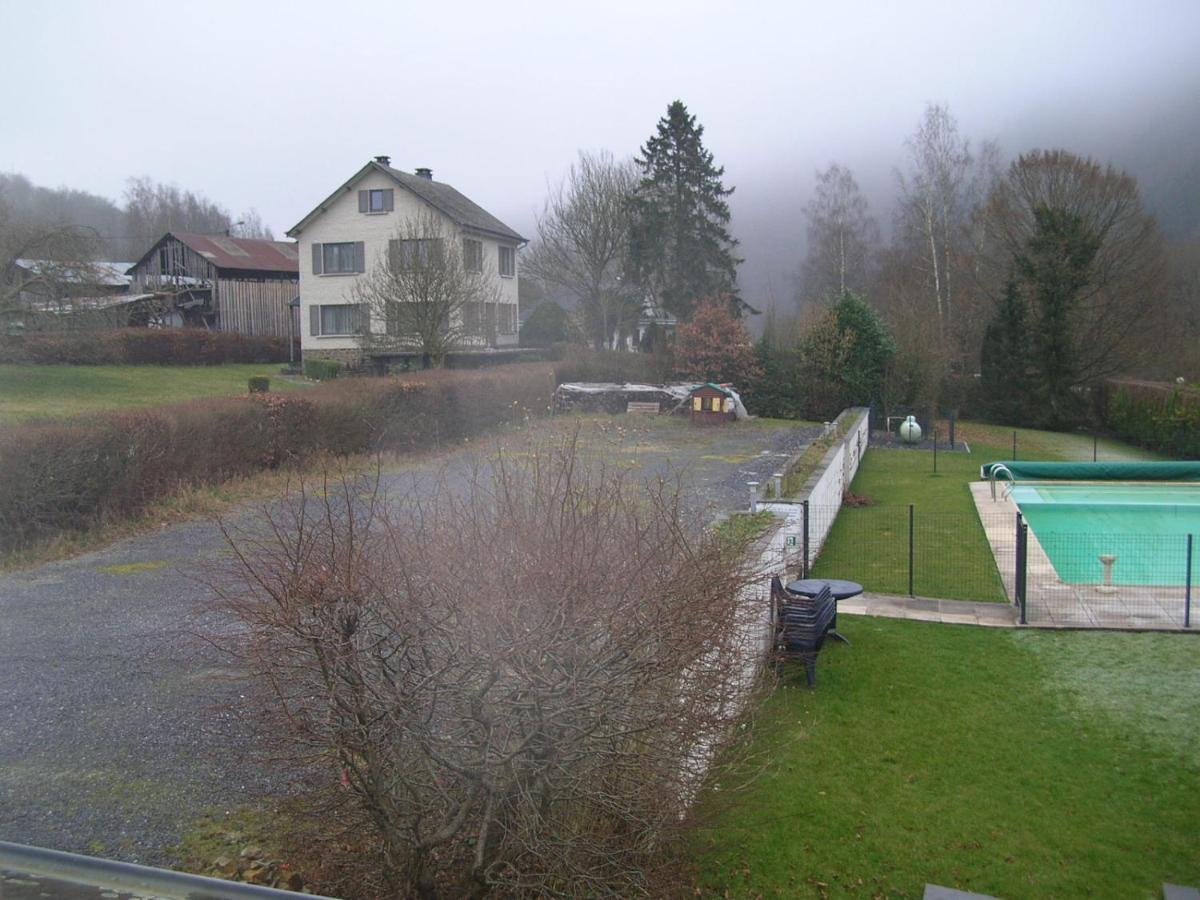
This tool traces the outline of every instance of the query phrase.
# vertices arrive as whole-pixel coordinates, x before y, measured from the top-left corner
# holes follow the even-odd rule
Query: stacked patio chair
[[[829,586],[825,586],[820,593],[811,598],[792,593],[785,589],[779,577],[775,575],[771,582],[771,593],[775,623],[776,651],[781,659],[799,659],[804,662],[807,682],[811,688],[816,684],[816,660],[827,635],[835,629],[837,608]]]

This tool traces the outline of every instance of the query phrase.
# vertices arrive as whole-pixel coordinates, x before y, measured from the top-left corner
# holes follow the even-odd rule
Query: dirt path
[[[236,666],[206,642],[228,628],[196,574],[220,559],[226,545],[215,522],[197,521],[127,540],[97,552],[0,577],[0,839],[147,863],[163,863],[187,826],[208,811],[229,809],[285,790],[280,778],[253,758],[254,730],[236,712],[247,686]],[[584,419],[580,439],[586,451],[652,478],[683,473],[698,520],[746,505],[746,480],[765,481],[789,455],[803,448],[820,429],[752,422],[719,429],[692,429],[681,421],[620,418]],[[446,472],[466,471],[473,451],[462,449],[416,465],[403,474],[386,476],[389,490],[418,490]],[[539,432],[571,430],[574,421],[559,419],[537,425]],[[249,508],[237,517],[251,525],[257,514]],[[516,443],[519,438],[494,438],[483,444]]]

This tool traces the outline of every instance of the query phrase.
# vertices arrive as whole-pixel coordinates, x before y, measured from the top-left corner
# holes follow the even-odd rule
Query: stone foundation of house
[[[323,360],[337,362],[348,368],[357,368],[364,362],[364,356],[362,350],[357,348],[345,349],[334,349],[308,348],[303,351],[302,360]]]

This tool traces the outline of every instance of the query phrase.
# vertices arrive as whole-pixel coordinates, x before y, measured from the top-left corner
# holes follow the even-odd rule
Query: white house
[[[299,243],[302,350],[304,358],[326,358],[357,365],[363,358],[362,340],[358,334],[365,323],[353,298],[352,286],[357,278],[380,262],[406,223],[432,219],[446,233],[462,241],[462,261],[497,278],[497,303],[475,314],[494,325],[479,342],[499,347],[517,346],[518,312],[517,251],[527,240],[449,185],[433,180],[431,169],[419,168],[412,174],[392,168],[389,157],[378,156],[368,163],[286,233]],[[372,320],[368,326],[377,334],[386,328],[386,323]]]

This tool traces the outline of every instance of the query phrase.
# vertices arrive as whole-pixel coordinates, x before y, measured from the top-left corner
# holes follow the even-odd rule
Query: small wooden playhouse
[[[708,425],[722,425],[735,419],[735,398],[733,392],[725,386],[709,383],[694,387],[689,394],[689,417],[693,424]]]

